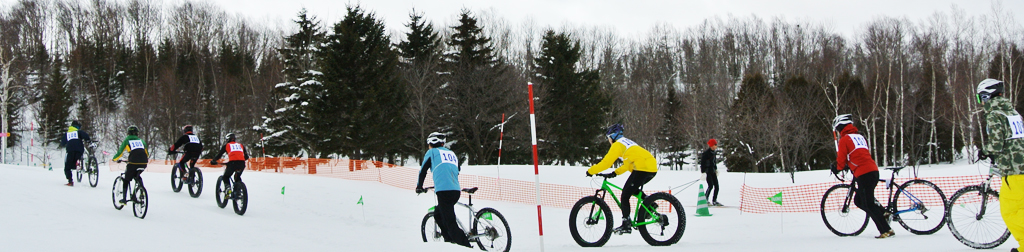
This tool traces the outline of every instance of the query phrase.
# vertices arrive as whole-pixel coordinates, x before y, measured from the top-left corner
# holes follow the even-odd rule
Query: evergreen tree
[[[267,152],[274,155],[292,155],[299,154],[303,150],[308,157],[317,158],[324,150],[319,137],[315,134],[313,122],[319,120],[313,116],[310,104],[311,99],[315,99],[324,86],[317,80],[321,73],[315,70],[315,54],[317,47],[323,40],[325,35],[320,28],[320,22],[314,17],[308,17],[306,9],[302,9],[294,22],[298,25],[299,29],[295,34],[285,37],[286,46],[277,50],[284,60],[284,67],[282,71],[285,81],[275,86],[259,131],[265,134],[263,138]]]
[[[601,150],[597,147],[605,140],[602,136],[604,126],[610,112],[611,98],[601,89],[599,76],[596,70],[577,70],[576,67],[580,59],[580,46],[566,34],[548,30],[542,38],[542,50],[534,62],[540,88],[544,89],[546,96],[541,99],[541,107],[544,112],[540,114],[540,120],[547,124],[549,136],[544,138],[556,160],[576,165],[601,156]]]
[[[333,34],[329,35],[320,51],[318,64],[323,70],[323,77],[320,81],[324,86],[323,96],[311,102],[317,110],[316,117],[330,119],[314,125],[318,134],[331,144],[332,150],[355,159],[380,159],[396,156],[403,142],[403,135],[406,125],[403,113],[407,103],[405,91],[397,76],[398,56],[392,47],[382,22],[371,13],[367,13],[358,6],[350,7],[344,19],[334,25]]]
[[[44,137],[44,141],[48,143],[59,143],[63,134],[67,128],[72,102],[67,79],[63,72],[63,62],[58,55],[55,57],[47,83],[43,92],[41,103],[41,111],[38,119],[40,127]]]
[[[682,110],[682,103],[674,87],[668,91],[663,117],[664,122],[659,132],[659,137],[663,145],[662,151],[666,156],[661,164],[675,170],[681,169],[685,164],[684,159],[689,156],[686,152],[687,148],[687,141],[683,134],[684,129],[680,114]]]
[[[409,99],[409,105],[406,112],[410,125],[406,134],[406,154],[419,157],[424,145],[424,140],[430,132],[443,131],[441,123],[441,109],[443,101],[439,71],[441,64],[441,51],[442,42],[438,34],[429,23],[423,20],[423,15],[414,11],[410,15],[410,21],[406,26],[410,30],[406,35],[406,39],[396,46],[401,57],[400,68],[402,80],[405,84]]]
[[[765,76],[759,73],[753,73],[743,76],[741,88],[734,103],[730,109],[729,125],[726,129],[725,141],[720,141],[725,157],[725,162],[730,171],[765,172],[772,172],[769,168],[773,163],[772,154],[775,150],[769,138],[763,136],[764,132],[763,126],[769,119],[776,105],[774,93]]]

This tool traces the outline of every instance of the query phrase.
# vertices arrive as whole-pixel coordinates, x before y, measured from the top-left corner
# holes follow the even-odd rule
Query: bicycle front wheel
[[[145,218],[148,211],[148,193],[145,187],[140,185],[142,183],[136,183],[136,189],[135,187],[134,192],[133,208],[135,216],[141,219]]]
[[[223,181],[223,176],[219,176],[217,179],[215,195],[215,199],[218,207],[222,208],[226,207],[229,196],[227,194],[228,190],[225,183]]]
[[[945,224],[946,198],[939,188],[934,184],[925,180],[911,180],[902,184],[896,192],[893,199],[895,203],[896,207],[893,217],[906,229],[912,233],[917,234],[931,234],[937,232]]]
[[[851,193],[852,187],[848,184],[839,184],[833,186],[827,190],[823,196],[821,204],[821,216],[827,228],[835,234],[839,236],[855,236],[863,232],[867,225],[868,221],[868,216],[866,212],[856,207],[853,202],[853,194]]]
[[[98,166],[97,161],[95,157],[90,157],[88,160],[86,168],[88,171],[89,183],[91,187],[96,187],[98,184]]]
[[[120,210],[124,207],[123,206],[119,201],[124,193],[123,188],[123,176],[118,176],[120,177],[115,178],[112,189],[112,201],[115,209]]]
[[[598,247],[602,246],[609,240],[613,228],[611,212],[609,207],[602,199],[595,196],[588,196],[577,201],[571,210],[569,218],[569,224],[570,232],[574,240],[582,247]]]
[[[665,193],[656,193],[647,197],[643,201],[643,205],[638,208],[636,221],[639,223],[652,222],[638,227],[641,235],[647,243],[653,246],[667,246],[677,243],[685,231],[686,221],[684,210],[680,202],[672,195]]]
[[[492,208],[485,208],[476,213],[470,235],[476,237],[476,242],[479,248],[488,251],[492,251],[509,252],[512,243],[511,232],[505,217],[496,210]]]
[[[443,242],[444,240],[439,227],[436,223],[433,212],[428,212],[424,217],[421,224],[421,235],[424,242]]]
[[[203,187],[203,175],[201,171],[197,168],[192,167],[191,170],[189,178],[188,177],[189,183],[189,192],[191,197],[197,198],[201,195]]]
[[[945,217],[950,231],[960,242],[972,248],[979,249],[990,249],[1001,245],[1009,238],[1010,234],[1000,212],[999,195],[997,191],[990,190],[985,197],[981,195],[981,186],[969,186],[959,190],[950,197]]]
[[[171,187],[174,192],[180,192],[181,189],[183,185],[182,177],[183,179],[184,175],[181,170],[182,170],[178,164],[174,164],[172,168],[171,177]]]
[[[231,194],[233,194],[232,198],[233,208],[234,212],[239,215],[244,215],[247,209],[247,204],[248,198],[246,185],[242,182],[238,180],[235,191]]]

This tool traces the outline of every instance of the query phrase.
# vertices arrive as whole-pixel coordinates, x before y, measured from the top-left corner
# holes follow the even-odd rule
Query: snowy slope
[[[64,180],[61,170],[46,171],[36,167],[0,165],[0,201],[0,251],[345,251],[475,251],[448,244],[426,244],[421,242],[418,229],[422,216],[435,201],[431,194],[417,195],[411,191],[372,182],[353,181],[304,175],[275,174],[248,171],[243,176],[250,191],[250,206],[245,216],[236,215],[228,208],[220,209],[214,204],[213,188],[220,169],[205,169],[206,187],[200,199],[190,198],[186,192],[174,193],[169,187],[169,174],[149,170],[143,175],[153,203],[145,220],[134,218],[129,207],[119,211],[111,207],[110,190],[115,173],[101,166],[100,185],[94,189],[83,183],[71,188],[63,186]],[[871,237],[877,234],[872,224],[862,235],[855,237],[837,237],[826,229],[817,213],[795,214],[760,214],[740,213],[736,208],[711,208],[713,217],[693,217],[696,188],[692,187],[677,195],[684,204],[689,217],[685,234],[677,245],[666,247],[649,247],[638,234],[615,236],[602,248],[582,248],[574,243],[568,232],[568,209],[544,208],[545,251],[862,251],[867,248],[925,251],[976,251],[960,244],[945,228],[933,235],[920,236],[911,234],[895,225],[897,235],[894,239],[876,240]],[[513,251],[539,251],[536,205],[474,200],[478,207],[495,207],[508,219],[513,233]],[[741,184],[769,187],[794,185],[787,174],[736,174],[723,172],[720,201],[727,205],[738,205],[738,189]],[[582,186],[588,186],[596,180],[582,176],[583,167],[541,167],[541,182]],[[977,175],[979,169],[974,165],[958,164],[921,168],[922,176]],[[699,173],[690,171],[662,171],[648,187],[669,187],[696,179]],[[501,166],[500,177],[533,181],[533,166]],[[797,185],[831,181],[825,172],[796,173]],[[491,166],[463,167],[466,174],[497,176],[498,168]],[[994,251],[1005,251],[1018,245],[1012,239]],[[361,195],[366,205],[356,205]],[[615,178],[620,184],[626,178]]]

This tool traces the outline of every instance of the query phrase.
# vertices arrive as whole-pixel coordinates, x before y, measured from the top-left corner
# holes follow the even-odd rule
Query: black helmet
[[[608,128],[606,132],[606,136],[613,140],[617,140],[622,137],[624,129],[624,126],[621,124],[614,124]]]
[[[188,133],[193,131],[193,126],[191,125],[184,125],[182,129],[184,133]]]
[[[71,123],[71,126],[77,128],[77,129],[81,129],[81,125],[79,121],[75,120],[74,119]]]
[[[227,133],[229,134],[225,135],[225,140],[229,142],[235,141],[235,134],[233,133]]]
[[[986,79],[979,83],[976,90],[978,103],[989,100],[991,97],[998,96],[1003,92],[1003,87],[1004,85],[1002,81],[989,78],[991,79]]]
[[[436,147],[440,147],[444,145],[446,141],[446,135],[442,133],[436,132],[430,133],[427,139],[426,142],[429,146]]]
[[[127,134],[131,136],[137,136],[139,132],[138,126],[132,125],[127,128]]]

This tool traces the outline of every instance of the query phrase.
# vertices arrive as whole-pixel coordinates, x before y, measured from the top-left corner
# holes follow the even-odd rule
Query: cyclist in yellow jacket
[[[590,167],[586,172],[586,176],[591,176],[612,167],[616,159],[622,158],[623,165],[614,170],[611,177],[627,172],[631,172],[631,174],[623,186],[620,207],[622,211],[622,225],[614,230],[616,233],[621,234],[631,233],[632,223],[629,216],[630,212],[630,197],[638,192],[643,192],[639,189],[651,180],[656,174],[658,170],[657,161],[651,153],[637,144],[633,141],[623,136],[624,127],[620,124],[615,124],[608,128],[606,135],[612,146],[601,162]],[[643,198],[637,200],[642,203]],[[647,195],[640,195],[644,197]]]

